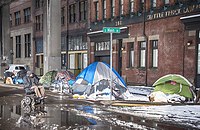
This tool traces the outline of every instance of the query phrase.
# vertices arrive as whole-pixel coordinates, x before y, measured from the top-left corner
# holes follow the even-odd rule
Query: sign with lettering
[[[120,28],[112,27],[103,27],[103,33],[120,33]]]
[[[189,13],[194,12],[200,9],[200,4],[196,4],[198,5],[193,5],[185,7],[175,9],[169,10],[164,11],[152,14],[147,15],[147,20],[153,20],[172,16],[177,16],[182,14],[186,14]]]

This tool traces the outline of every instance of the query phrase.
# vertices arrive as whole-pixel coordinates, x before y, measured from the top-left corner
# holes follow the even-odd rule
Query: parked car
[[[10,64],[8,68],[8,70],[7,68],[4,72],[4,83],[6,83],[6,78],[11,76],[8,75],[11,73],[13,73],[15,77],[16,75],[17,77],[17,73],[20,71],[25,71],[23,70],[28,71],[29,69],[30,68],[26,65],[12,64]]]

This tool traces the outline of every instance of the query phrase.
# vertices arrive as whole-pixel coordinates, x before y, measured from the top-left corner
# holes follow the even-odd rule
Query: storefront
[[[99,31],[95,31],[87,33],[89,38],[90,38],[90,63],[97,61],[104,62],[108,64],[110,64],[110,34],[108,33],[103,33],[103,31],[101,30]],[[112,44],[113,42],[112,48],[112,52],[113,66],[117,72],[121,75],[122,63],[122,50],[121,50],[123,43],[123,39],[125,39],[128,37],[129,33],[129,29],[126,27],[119,27],[121,31],[120,34],[114,34],[113,32],[113,39]]]
[[[197,15],[188,15],[180,18],[181,20],[184,24],[186,33],[188,33],[188,37],[186,37],[186,40],[188,48],[186,49],[190,50],[193,50],[193,53],[195,53],[194,58],[193,56],[195,62],[194,66],[195,72],[194,85],[198,88],[200,88],[200,14],[195,14]]]
[[[87,43],[85,35],[81,35],[82,34],[78,35],[73,35],[69,36],[68,45],[68,70],[69,70],[75,74],[76,75],[78,75],[83,69],[87,67],[88,60],[87,47],[88,49],[87,44]]]

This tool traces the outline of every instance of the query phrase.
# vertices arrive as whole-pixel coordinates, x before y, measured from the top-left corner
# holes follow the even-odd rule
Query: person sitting
[[[26,75],[26,76],[23,77],[24,85],[24,87],[27,94],[28,91],[28,93],[34,90],[35,93],[37,97],[41,98],[42,99],[44,98],[45,94],[45,90],[43,86],[39,84],[39,80],[37,76],[33,73],[30,71],[28,71]]]

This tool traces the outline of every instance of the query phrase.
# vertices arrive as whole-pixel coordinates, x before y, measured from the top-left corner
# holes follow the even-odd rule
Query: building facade
[[[10,5],[10,9],[11,39],[13,51],[13,63],[16,64],[28,64],[33,71],[39,75],[43,75],[46,67],[48,66],[51,70],[49,62],[53,61],[52,65],[59,62],[61,67],[57,67],[59,71],[61,69],[67,69],[71,71],[77,75],[80,71],[88,65],[87,42],[88,10],[88,5],[87,0],[76,1],[74,0],[60,0],[60,7],[55,7],[54,1],[42,0],[33,0],[35,1],[27,0],[17,0]],[[54,18],[58,15],[53,13],[60,8],[59,13],[62,19]],[[55,35],[60,32],[60,38],[58,38]],[[26,45],[27,41],[30,44],[27,49]],[[55,62],[55,57],[58,56],[58,61]],[[59,32],[58,27],[61,26],[61,30]],[[54,39],[59,39],[55,41]],[[28,22],[26,21],[28,18]],[[52,29],[54,25],[54,29]],[[58,33],[54,33],[57,31]]]
[[[60,12],[61,20],[61,38],[60,42],[55,44],[60,44],[62,50],[57,50],[60,54],[60,59],[61,69],[68,69],[77,75],[79,72],[89,64],[95,61],[103,61],[109,63],[110,61],[110,49],[112,49],[113,66],[125,80],[128,84],[135,85],[151,85],[161,76],[171,73],[181,74],[191,81],[195,86],[199,87],[200,61],[199,51],[200,35],[200,18],[199,14],[200,8],[200,4],[199,0],[77,0],[61,0]],[[47,0],[36,0],[30,5],[28,1],[26,7],[21,6],[18,10],[11,6],[12,24],[14,19],[17,23],[18,15],[17,11],[24,12],[30,6],[31,14],[31,22],[23,25],[12,26],[11,31],[11,38],[13,42],[14,53],[13,58],[14,63],[23,62],[27,52],[21,52],[21,56],[24,55],[22,59],[17,58],[17,46],[19,42],[18,32],[22,32],[21,41],[27,44],[26,40],[27,34],[32,33],[31,36],[31,59],[33,68],[37,73],[42,75],[45,62],[44,53],[44,46],[45,42],[44,37],[45,34],[43,30],[46,25],[45,18],[47,14],[45,12],[47,9]],[[117,27],[121,30],[119,34],[113,34],[112,48],[110,48],[110,35],[102,31],[103,27]],[[23,27],[32,23],[32,26],[27,26],[25,30]]]
[[[63,5],[62,3],[61,13],[62,17],[63,15],[66,20],[61,22],[62,28],[62,35],[61,40],[62,42],[62,46],[66,45],[66,47],[62,47],[62,66],[67,66],[67,69],[71,71],[76,75],[80,73],[80,71],[88,65],[88,53],[87,49],[88,49],[87,41],[88,21],[89,21],[88,16],[88,12],[89,10],[88,5],[88,1],[86,0],[78,0],[80,1],[73,0],[69,0]],[[68,63],[67,65],[65,64]]]
[[[13,56],[13,58],[12,62],[16,64],[26,64],[32,68],[33,68],[33,50],[32,52],[33,47],[32,34],[33,36],[32,19],[32,10],[31,4],[32,4],[31,0],[27,0],[26,2],[19,2],[21,1],[13,2],[10,6],[10,42],[12,43],[11,48]]]
[[[199,54],[198,50],[199,46],[199,15],[200,7],[199,9],[200,2],[196,0],[126,0],[91,0],[91,13],[90,32],[88,32],[88,36],[90,39],[90,62],[98,60],[108,62],[109,64],[109,35],[102,32],[103,27],[117,27],[121,28],[121,34],[113,34],[113,66],[118,71],[128,84],[141,85],[151,85],[161,76],[171,73],[181,74],[190,80],[194,85],[199,86],[198,80],[199,74]]]

